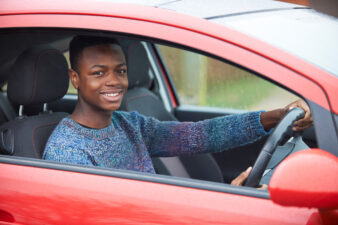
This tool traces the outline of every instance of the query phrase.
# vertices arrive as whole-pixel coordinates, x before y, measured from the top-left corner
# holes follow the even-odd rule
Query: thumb
[[[231,182],[231,185],[240,186],[242,185],[249,175],[252,169],[251,165],[250,167],[249,167],[243,172],[238,176]]]

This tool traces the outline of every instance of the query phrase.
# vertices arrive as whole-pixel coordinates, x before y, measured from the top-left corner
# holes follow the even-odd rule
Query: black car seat
[[[14,119],[17,115],[14,109],[14,108],[7,98],[7,94],[0,88],[0,125],[10,120]],[[7,63],[4,69],[3,68],[0,74],[0,86],[3,87],[7,82],[9,74],[10,76],[9,68],[11,68],[11,64],[7,65]]]
[[[154,80],[150,75],[150,66],[146,51],[143,45],[139,43],[133,43],[128,46],[127,51],[128,78],[129,84],[128,90],[119,110],[132,111],[137,111],[141,114],[154,117],[162,121],[170,121],[177,120],[174,116],[165,109],[164,105],[158,96],[155,95],[150,89],[153,85]],[[209,154],[197,154],[192,156],[169,157],[153,158],[153,161],[156,172],[162,174],[206,180],[219,182],[223,182],[223,176],[214,158]]]
[[[6,154],[26,157],[41,158],[46,142],[51,133],[60,120],[69,114],[60,112],[54,113],[47,109],[48,103],[59,99],[66,94],[69,83],[67,62],[61,52],[48,46],[36,46],[25,51],[19,56],[14,64],[9,78],[7,91],[9,100],[14,104],[19,106],[19,111],[18,115],[15,119],[3,124],[0,128],[0,150],[2,154]],[[24,116],[24,110],[26,106],[43,105],[43,111],[39,115],[29,116]]]
[[[17,116],[14,110],[14,108],[11,104],[6,96],[3,92],[4,91],[0,90],[0,125],[4,123],[5,122],[12,120]]]

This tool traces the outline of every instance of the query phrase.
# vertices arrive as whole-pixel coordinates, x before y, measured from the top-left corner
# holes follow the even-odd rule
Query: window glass
[[[192,52],[162,45],[157,45],[159,50],[172,78],[181,104],[186,105],[216,107],[237,109],[244,110],[268,110],[283,107],[294,100],[298,99],[298,97],[271,83],[245,70],[224,62]]]
[[[71,82],[71,80],[69,80],[69,87],[67,91],[67,94],[77,94],[77,91],[73,86]],[[70,68],[69,52],[70,51],[66,51],[65,53],[64,51],[64,55],[67,61],[68,67]]]

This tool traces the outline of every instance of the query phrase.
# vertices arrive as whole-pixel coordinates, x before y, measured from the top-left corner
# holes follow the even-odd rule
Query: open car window
[[[13,60],[24,50],[41,43],[48,44],[61,51],[70,66],[69,59],[68,45],[72,37],[78,34],[87,34],[119,38],[118,39],[127,55],[135,44],[142,49],[143,53],[139,55],[139,61],[128,61],[130,67],[134,67],[135,73],[128,78],[130,86],[127,95],[127,99],[120,109],[124,111],[137,111],[147,116],[152,116],[160,120],[199,121],[233,113],[234,111],[213,111],[213,108],[233,109],[236,113],[240,112],[258,110],[268,110],[283,107],[298,97],[272,83],[261,78],[255,74],[232,63],[226,62],[191,51],[184,50],[177,47],[169,47],[172,43],[160,44],[155,40],[139,38],[131,38],[126,35],[88,31],[82,32],[74,30],[52,30],[27,29],[15,31],[20,35],[25,37],[22,46],[16,48]],[[190,157],[152,158],[157,174],[196,179],[221,183],[229,183],[241,172],[253,164],[266,139],[262,139],[258,142],[219,154],[207,154]],[[69,81],[69,87],[67,93],[73,95],[70,99],[68,95],[57,101],[48,104],[48,109],[54,112],[66,112],[71,113],[76,103],[76,90]],[[195,109],[192,117],[189,110],[177,111],[173,102],[178,95],[178,106],[197,106],[210,107],[210,109],[200,111]],[[43,109],[42,105],[24,107],[24,114],[30,116],[39,115]],[[142,96],[150,96],[157,101],[155,107],[151,102],[149,106],[146,98],[142,100]],[[161,70],[161,62],[168,68],[168,74]],[[308,141],[312,146],[316,146],[316,140],[311,137]],[[156,58],[157,48],[162,57]],[[133,105],[130,104],[137,98],[141,99]],[[165,75],[169,76],[169,82],[165,82]],[[18,111],[20,105],[14,105],[14,109]],[[42,165],[47,166],[49,161],[44,161]],[[63,165],[55,166],[60,169]],[[6,32],[9,37],[11,32]],[[152,176],[146,178],[151,180]],[[135,178],[138,175],[131,175]],[[128,93],[138,93],[128,95]],[[50,164],[55,167],[54,163]]]
[[[283,89],[272,83],[261,78],[253,73],[233,65],[213,58],[189,51],[173,47],[162,45],[157,45],[160,52],[170,74],[180,101],[181,105],[188,105],[210,107],[225,108],[239,110],[271,110],[284,107],[291,102],[297,100],[299,97]]]

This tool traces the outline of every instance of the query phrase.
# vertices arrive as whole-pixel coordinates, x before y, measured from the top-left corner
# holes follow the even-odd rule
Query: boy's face
[[[97,111],[113,111],[119,108],[123,98],[128,88],[127,69],[125,58],[120,46],[116,45],[103,44],[103,45],[90,46],[84,49],[78,60],[78,74],[74,71],[70,70],[70,77],[74,87],[78,89],[79,100],[92,110]]]

